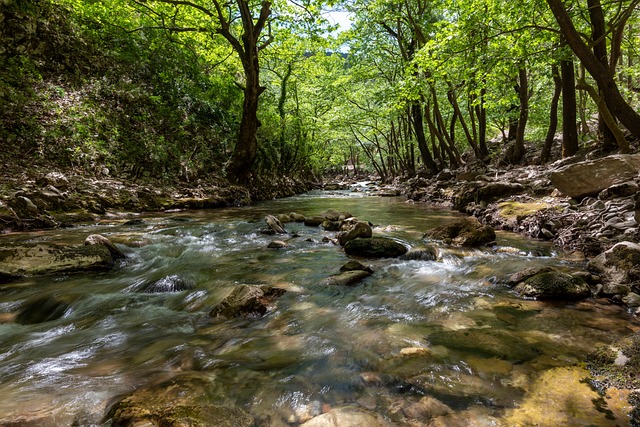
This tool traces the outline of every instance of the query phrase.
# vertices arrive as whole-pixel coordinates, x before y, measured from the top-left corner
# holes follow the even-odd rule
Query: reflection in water
[[[286,224],[288,248],[279,250],[265,249],[274,238],[260,234],[264,214],[297,212],[312,215],[330,208],[349,212],[378,226],[373,232],[398,239],[411,246],[423,246],[423,232],[452,218],[453,214],[391,199],[312,194],[243,208],[169,214],[145,218],[142,224],[126,225],[118,220],[66,230],[2,236],[3,240],[80,242],[90,233],[100,233],[124,245],[128,258],[112,272],[29,279],[0,287],[0,313],[15,313],[31,298],[46,296],[70,304],[59,320],[22,325],[9,321],[0,324],[0,388],[3,398],[0,423],[29,422],[44,425],[98,424],[109,401],[154,379],[185,371],[204,371],[214,375],[219,398],[242,407],[267,425],[295,424],[339,406],[352,405],[371,411],[393,425],[427,425],[435,416],[459,417],[473,417],[481,425],[517,422],[518,407],[537,396],[530,391],[544,372],[578,363],[594,346],[630,332],[637,327],[621,308],[589,302],[554,304],[516,299],[498,280],[525,267],[544,265],[571,267],[547,244],[504,233],[498,233],[499,252],[491,248],[475,250],[439,246],[439,261],[368,260],[375,273],[356,287],[323,286],[320,282],[348,260],[339,248],[322,240],[334,234],[298,223]],[[258,320],[213,321],[206,313],[239,283],[274,285],[288,290],[269,314]],[[593,425],[608,425],[604,417]]]

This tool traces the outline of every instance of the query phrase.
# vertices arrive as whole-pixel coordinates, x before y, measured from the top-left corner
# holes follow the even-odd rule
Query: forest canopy
[[[406,0],[293,1],[145,0],[32,0],[1,3],[0,102],[3,112],[0,140],[8,153],[19,151],[39,158],[54,158],[71,167],[92,168],[107,167],[112,173],[172,179],[214,174],[245,183],[272,175],[304,178],[324,173],[375,173],[385,180],[418,173],[433,174],[471,162],[540,163],[575,154],[583,146],[608,152],[628,152],[630,139],[640,137],[639,94],[639,0],[601,2],[597,0],[580,1]],[[338,32],[330,11],[348,12],[351,28]]]

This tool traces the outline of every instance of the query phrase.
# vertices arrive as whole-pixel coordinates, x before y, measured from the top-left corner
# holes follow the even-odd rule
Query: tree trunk
[[[550,107],[549,126],[544,145],[541,154],[540,163],[543,164],[549,161],[558,123],[558,108],[559,100],[562,90],[562,81],[559,72],[558,67],[555,63],[552,67],[552,75],[554,83],[554,92],[552,98]]]
[[[579,148],[577,127],[576,120],[576,103],[575,78],[574,65],[572,60],[562,60],[560,64],[561,72],[563,105],[562,118],[562,157],[564,158],[572,156],[576,154]]]
[[[640,116],[626,101],[620,92],[613,74],[607,65],[603,65],[582,40],[563,4],[562,0],[546,0],[559,25],[560,29],[568,44],[581,61],[587,70],[596,82],[610,111],[635,137],[640,138]]]
[[[529,99],[528,78],[526,69],[523,67],[519,69],[518,77],[519,75],[519,88],[518,93],[520,105],[516,138],[514,145],[513,154],[512,158],[510,159],[512,163],[519,163],[524,155],[525,151],[524,140],[524,136],[528,119],[529,107]]]
[[[429,150],[425,136],[422,115],[422,108],[419,103],[415,102],[411,107],[411,111],[413,122],[413,126],[421,155],[426,167],[434,174],[438,173],[438,168]]]

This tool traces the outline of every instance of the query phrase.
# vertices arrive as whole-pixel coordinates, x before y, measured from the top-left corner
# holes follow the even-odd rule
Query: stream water
[[[16,313],[27,301],[48,296],[64,299],[70,306],[58,320],[28,325],[7,321],[0,323],[0,425],[101,425],[106,406],[118,396],[125,395],[159,377],[192,370],[212,373],[220,390],[220,399],[244,409],[265,425],[294,425],[329,409],[349,405],[365,409],[394,425],[412,425],[409,414],[394,409],[431,395],[458,412],[474,410],[492,424],[520,405],[535,379],[554,367],[576,365],[595,347],[637,330],[637,324],[622,308],[593,301],[557,304],[522,300],[498,281],[526,267],[544,265],[572,268],[571,260],[549,244],[506,233],[498,233],[497,248],[462,249],[440,245],[438,261],[365,260],[376,272],[356,287],[325,286],[320,283],[349,259],[340,248],[321,239],[336,234],[294,222],[284,225],[300,237],[274,237],[261,234],[264,215],[293,212],[312,216],[331,208],[374,223],[374,235],[392,236],[410,246],[423,246],[422,233],[455,217],[451,212],[406,203],[398,198],[376,198],[354,193],[324,193],[318,192],[248,207],[174,213],[145,217],[142,223],[126,225],[120,218],[68,229],[1,236],[2,240],[81,243],[88,234],[101,233],[120,245],[128,257],[118,267],[108,272],[29,278],[0,286],[0,313]],[[273,285],[289,291],[277,300],[273,310],[261,319],[213,321],[207,312],[240,283]],[[179,292],[143,292],[149,283],[174,283],[177,277],[191,289]],[[266,249],[267,244],[275,239],[288,240],[287,249]],[[591,425],[609,425],[604,414]]]

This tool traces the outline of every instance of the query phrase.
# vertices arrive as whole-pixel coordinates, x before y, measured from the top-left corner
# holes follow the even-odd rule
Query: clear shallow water
[[[110,272],[26,279],[0,286],[0,313],[13,313],[33,298],[47,296],[61,297],[70,306],[61,319],[32,325],[0,322],[0,426],[20,419],[42,425],[98,425],[110,400],[156,379],[191,370],[210,372],[219,386],[219,399],[237,404],[266,425],[301,421],[330,407],[353,405],[366,408],[393,423],[399,423],[393,407],[431,395],[459,412],[474,407],[497,419],[521,402],[530,382],[550,368],[578,363],[598,344],[607,343],[638,328],[634,321],[619,307],[594,303],[552,304],[518,299],[496,281],[529,266],[550,265],[568,269],[573,265],[548,244],[501,232],[496,243],[505,250],[440,247],[439,261],[369,260],[375,274],[356,287],[328,287],[319,283],[349,259],[339,248],[321,239],[336,234],[298,224],[285,224],[288,231],[301,237],[260,235],[264,215],[293,212],[311,215],[330,209],[348,212],[375,225],[374,234],[394,237],[413,247],[423,245],[423,232],[455,217],[449,212],[406,203],[396,198],[376,198],[344,193],[312,193],[250,207],[175,213],[145,218],[140,225],[124,225],[124,220],[115,219],[73,229],[2,236],[3,240],[42,241],[81,243],[88,234],[100,233],[117,242],[135,245],[123,247],[128,259]],[[207,316],[210,309],[240,283],[275,285],[289,290],[263,319],[214,321]],[[149,294],[140,292],[147,284],[177,275],[193,288],[183,292]],[[265,248],[274,239],[288,240],[289,247],[281,251]],[[476,338],[460,341],[461,330]],[[488,339],[490,349],[473,344]],[[533,349],[527,352],[513,354],[513,348]]]

